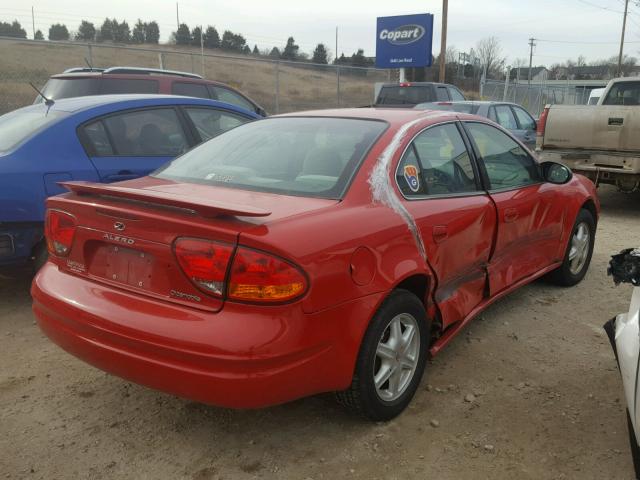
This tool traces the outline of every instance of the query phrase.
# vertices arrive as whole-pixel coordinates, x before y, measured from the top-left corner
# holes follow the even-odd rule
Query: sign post
[[[377,18],[376,63],[376,68],[400,69],[400,79],[404,80],[404,68],[411,67],[430,67],[432,63],[433,14],[417,14],[415,15],[408,15]]]

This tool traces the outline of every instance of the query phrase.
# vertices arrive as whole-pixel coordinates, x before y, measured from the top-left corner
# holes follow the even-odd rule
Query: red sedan
[[[77,182],[65,183],[70,193],[49,199],[46,228],[50,259],[33,281],[33,309],[44,332],[61,347],[92,365],[138,383],[209,404],[238,408],[263,407],[322,392],[335,391],[340,402],[374,420],[394,418],[409,404],[420,382],[428,356],[437,354],[470,320],[498,298],[544,275],[566,287],[580,282],[591,260],[599,206],[593,184],[556,163],[538,164],[528,150],[504,130],[485,119],[453,112],[370,109],[349,109],[286,115],[244,124],[201,145],[145,178],[108,185]]]

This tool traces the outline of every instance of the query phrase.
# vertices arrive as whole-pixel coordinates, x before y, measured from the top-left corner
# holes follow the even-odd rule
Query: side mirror
[[[568,183],[572,178],[573,175],[571,170],[566,166],[562,164],[554,162],[549,162],[542,163],[542,168],[544,180],[550,183],[557,184],[559,185]]]

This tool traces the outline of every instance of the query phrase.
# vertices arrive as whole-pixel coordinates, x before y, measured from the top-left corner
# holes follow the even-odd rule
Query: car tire
[[[628,409],[626,411],[627,418],[627,422],[629,437],[630,448],[635,472],[635,478],[640,478],[640,447],[637,442],[630,416]]]
[[[430,323],[423,304],[415,295],[405,290],[394,290],[384,302],[373,317],[365,333],[359,352],[351,385],[347,390],[335,393],[338,402],[352,411],[375,421],[387,421],[399,415],[410,403],[419,385],[424,372],[427,359],[430,336]]]
[[[575,285],[583,279],[589,267],[593,252],[596,229],[596,223],[592,213],[585,209],[581,209],[578,214],[569,239],[562,265],[558,268],[549,274],[548,279],[552,282],[558,285],[567,287]]]
[[[32,257],[33,261],[32,266],[33,264],[33,270],[34,274],[38,272],[47,261],[48,259],[48,252],[45,240],[43,240],[36,245],[33,250],[33,255]]]

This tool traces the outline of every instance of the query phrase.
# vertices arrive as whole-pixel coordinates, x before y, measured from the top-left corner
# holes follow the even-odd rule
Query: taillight
[[[280,302],[292,300],[302,295],[307,290],[307,281],[305,276],[297,267],[282,259],[262,252],[240,247],[235,254],[229,280],[228,295],[229,299],[254,302]]]
[[[229,261],[233,252],[233,246],[208,240],[185,238],[179,238],[175,244],[175,254],[184,273],[196,286],[206,292],[220,297],[224,295],[225,279]]]
[[[177,260],[184,273],[199,289],[218,297],[226,297],[232,300],[269,303],[290,301],[302,295],[307,290],[307,281],[305,275],[294,265],[276,256],[244,247],[238,247],[232,261],[234,246],[204,239],[180,238],[175,243],[174,249]],[[227,277],[230,260],[232,264]]]
[[[77,223],[74,216],[65,212],[57,210],[47,210],[45,225],[45,234],[47,242],[48,251],[52,254],[59,256],[64,256],[68,255],[72,245]]]
[[[546,127],[546,123],[550,107],[551,106],[547,105],[541,114],[537,123],[537,136],[544,136],[545,131]]]

